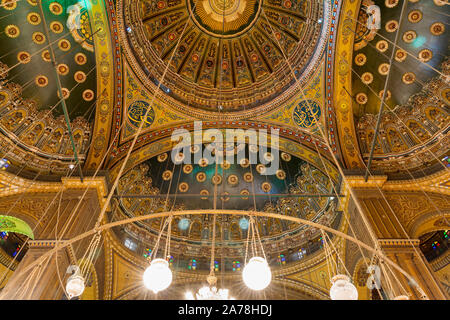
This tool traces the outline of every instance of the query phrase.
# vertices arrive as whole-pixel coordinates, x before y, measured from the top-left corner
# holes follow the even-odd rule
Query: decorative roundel
[[[239,182],[239,180],[237,176],[238,175],[231,174],[233,175],[229,175],[227,181],[230,185],[234,186],[235,185]]]
[[[270,162],[274,160],[274,156],[269,152],[266,152],[264,155],[264,159],[268,162]]]
[[[438,6],[443,6],[447,4],[448,4],[448,0],[433,0],[435,5]]]
[[[173,158],[175,164],[180,164],[185,158],[185,157],[184,153],[180,152],[176,154],[174,158],[174,160]]]
[[[391,91],[389,90],[388,89],[385,97],[385,101],[391,98]],[[381,99],[384,93],[384,90],[382,90],[379,92],[379,96]]]
[[[363,83],[367,85],[373,82],[373,74],[370,72],[366,72],[362,74],[361,78]]]
[[[33,12],[31,12],[27,14],[27,19],[28,23],[33,24],[31,25],[36,25],[40,24],[41,20],[41,18],[38,13]]]
[[[317,122],[321,115],[321,111],[320,107],[318,103],[312,100],[305,100],[296,105],[293,111],[292,117],[295,124],[300,127],[305,128],[310,128],[316,125]]]
[[[403,62],[407,57],[407,54],[405,50],[401,49],[397,49],[396,53],[395,54],[395,60],[399,62]]]
[[[262,164],[258,164],[256,167],[256,171],[260,174],[261,174],[265,173],[266,169],[266,167]]]
[[[193,170],[193,166],[190,164],[185,164],[183,167],[183,172],[186,174],[190,174]]]
[[[163,162],[167,160],[168,156],[168,154],[167,153],[163,153],[157,156],[157,161],[159,162]]]
[[[354,60],[356,65],[361,66],[362,66],[366,63],[367,59],[366,55],[362,53],[360,53],[355,56],[355,60]]]
[[[63,23],[61,23],[57,21],[54,21],[50,23],[50,30],[55,33],[58,34],[62,32],[64,28],[62,24]]]
[[[385,0],[385,6],[388,8],[392,8],[396,6],[398,4],[399,0]]]
[[[248,172],[244,174],[243,177],[245,182],[251,182],[253,181],[253,177],[252,173]]]
[[[77,83],[81,83],[85,82],[86,78],[87,78],[86,74],[82,71],[76,71],[74,75],[74,79]]]
[[[259,148],[258,147],[257,145],[249,145],[249,151],[253,153],[257,153]]]
[[[63,75],[67,75],[69,72],[69,67],[65,64],[60,64],[57,66],[57,70],[58,74]]]
[[[180,192],[187,192],[189,188],[189,187],[188,183],[184,182],[182,182],[180,183],[178,188]]]
[[[218,174],[217,174],[213,176],[212,179],[212,183],[215,185],[221,184],[222,180],[222,176]]]
[[[383,53],[384,52],[388,49],[388,44],[386,40],[381,40],[376,43],[376,49],[381,52]]]
[[[20,29],[15,25],[9,25],[5,27],[5,33],[8,37],[13,38],[17,38],[20,34]]]
[[[424,49],[420,51],[418,55],[419,60],[423,62],[427,62],[431,60],[433,56],[433,52],[431,50],[427,49]]]
[[[142,128],[147,128],[152,125],[155,118],[155,112],[152,106],[148,102],[139,100],[133,102],[128,106],[127,111],[128,120],[133,126],[137,128],[143,123]]]
[[[39,0],[27,0],[28,3],[33,6],[37,6],[38,2],[37,1]],[[17,0],[13,0],[15,1]]]
[[[1,2],[1,6],[6,10],[14,10],[17,6],[17,0],[2,0]]]
[[[25,51],[22,51],[17,54],[17,58],[20,63],[25,64],[29,63],[31,61],[31,57],[30,53],[29,53]]]
[[[382,75],[387,75],[389,71],[389,64],[387,63],[383,63],[381,64],[380,64],[378,68],[378,72]]]
[[[94,94],[93,90],[89,89],[87,89],[83,91],[82,96],[85,101],[89,101],[88,102],[93,100],[95,95]]]
[[[419,10],[412,10],[408,15],[408,19],[411,23],[415,23],[420,22],[423,16],[422,12]]]
[[[49,8],[52,14],[57,15],[61,15],[59,14],[63,13],[63,7],[57,2],[52,2],[51,4],[50,2]]]
[[[41,55],[41,56],[43,60],[43,61],[47,62],[51,62],[51,58],[49,50],[44,50]]]
[[[266,193],[270,192],[270,191],[272,187],[270,183],[268,182],[263,182],[261,186],[262,191]]]
[[[204,167],[208,166],[209,162],[207,158],[202,158],[198,161],[200,162],[198,163],[200,167]]]
[[[225,170],[229,169],[231,166],[230,162],[224,159],[222,165],[221,163],[221,167]]]
[[[39,76],[36,76],[35,80],[35,84],[40,87],[44,87],[48,85],[48,78],[46,76],[42,75],[37,75]]]
[[[61,90],[63,95],[64,100],[65,99],[69,98],[70,94],[70,90],[66,88],[62,88]],[[59,93],[59,91],[57,91],[57,94],[60,99],[61,97]]]
[[[168,170],[167,170],[163,172],[162,176],[163,180],[167,181],[171,179],[172,177],[172,171]]]
[[[225,202],[230,200],[229,193],[230,192],[223,192],[221,196],[221,200]]]
[[[33,42],[35,42],[37,44],[43,44],[45,41],[45,37],[43,33],[41,32],[36,32],[32,34],[32,38]]]
[[[402,77],[402,81],[406,84],[410,84],[414,83],[416,77],[414,73],[412,72],[409,72],[405,73]]]
[[[63,51],[67,51],[69,50],[71,46],[70,41],[69,41],[65,39],[61,39],[58,43],[58,45],[59,49]]]
[[[85,54],[81,53],[77,53],[74,58],[75,62],[79,65],[83,65],[87,62],[87,58]]]
[[[435,22],[437,23],[433,23],[430,28],[430,32],[434,35],[437,36],[441,35],[445,32],[445,28],[444,24],[440,22]]]
[[[249,166],[249,164],[250,164],[248,159],[246,158],[242,158],[240,161],[240,163],[241,167],[245,168]]]
[[[404,42],[409,43],[413,42],[416,38],[417,37],[417,33],[415,31],[411,30],[407,31],[403,34],[402,38]]]
[[[250,194],[248,190],[246,189],[244,189],[240,191],[240,194],[243,196],[241,197],[243,200],[247,200],[248,199],[248,195]]]
[[[281,180],[284,180],[286,178],[286,174],[284,170],[280,169],[279,168],[276,172],[276,177]]]
[[[200,149],[199,145],[191,145],[190,148],[190,152],[193,154],[197,153]]]
[[[204,172],[198,172],[196,175],[196,180],[199,182],[203,182],[205,181],[207,176],[206,175]]]
[[[283,152],[281,154],[282,161],[283,160],[287,162],[289,162],[291,159],[291,155],[287,153]]]
[[[356,101],[360,104],[366,104],[368,100],[368,98],[366,94],[364,93],[358,93],[356,96]]]
[[[203,189],[200,191],[200,195],[204,196],[200,198],[203,200],[207,200],[208,198],[207,196],[209,195],[209,191],[205,189]]]
[[[385,28],[387,32],[393,32],[397,30],[399,25],[399,23],[395,20],[391,20],[386,23]]]

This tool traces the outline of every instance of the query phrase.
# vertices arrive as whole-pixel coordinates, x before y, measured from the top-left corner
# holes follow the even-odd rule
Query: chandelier
[[[187,292],[184,297],[188,300],[235,300],[235,298],[229,296],[229,289],[217,289],[215,285],[217,280],[216,276],[210,275],[207,280],[210,286],[205,286],[199,289],[195,296],[191,292]]]

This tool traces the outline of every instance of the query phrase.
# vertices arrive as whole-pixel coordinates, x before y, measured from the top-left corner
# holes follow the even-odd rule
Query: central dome
[[[250,0],[188,0],[188,8],[191,14],[192,19],[200,29],[206,33],[216,37],[231,38],[239,35],[247,31],[257,20],[261,7],[262,1]]]
[[[154,92],[159,85],[159,99],[168,105],[182,112],[205,118],[216,118],[226,115],[228,119],[238,119],[256,112],[265,112],[283,104],[296,94],[296,78],[303,84],[308,80],[317,66],[326,41],[327,21],[325,12],[329,12],[328,3],[308,0],[295,1],[251,0],[119,0],[121,28],[125,38],[124,47],[131,68],[149,90]]]

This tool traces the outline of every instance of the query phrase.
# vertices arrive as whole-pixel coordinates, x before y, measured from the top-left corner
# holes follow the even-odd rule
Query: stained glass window
[[[191,270],[196,270],[197,266],[197,260],[195,259],[191,259],[188,265],[188,269]]]
[[[233,261],[232,266],[232,271],[240,271],[241,269],[241,265],[239,261]]]

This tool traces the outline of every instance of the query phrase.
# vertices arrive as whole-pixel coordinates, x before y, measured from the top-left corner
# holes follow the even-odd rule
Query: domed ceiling
[[[291,93],[283,95],[295,82],[292,72],[302,81],[309,77],[311,69],[318,63],[319,55],[315,55],[321,35],[324,18],[323,2],[307,0],[280,1],[274,0],[259,1],[255,0],[183,0],[167,1],[145,0],[137,1],[123,0],[123,21],[128,40],[123,42],[132,68],[148,88],[155,88],[165,73],[160,88],[170,100],[173,107],[185,112],[231,112],[244,111],[256,108],[273,108],[279,101],[274,99],[291,97]],[[170,66],[166,74],[165,69],[170,60]],[[268,102],[272,102],[270,106],[263,106]]]

